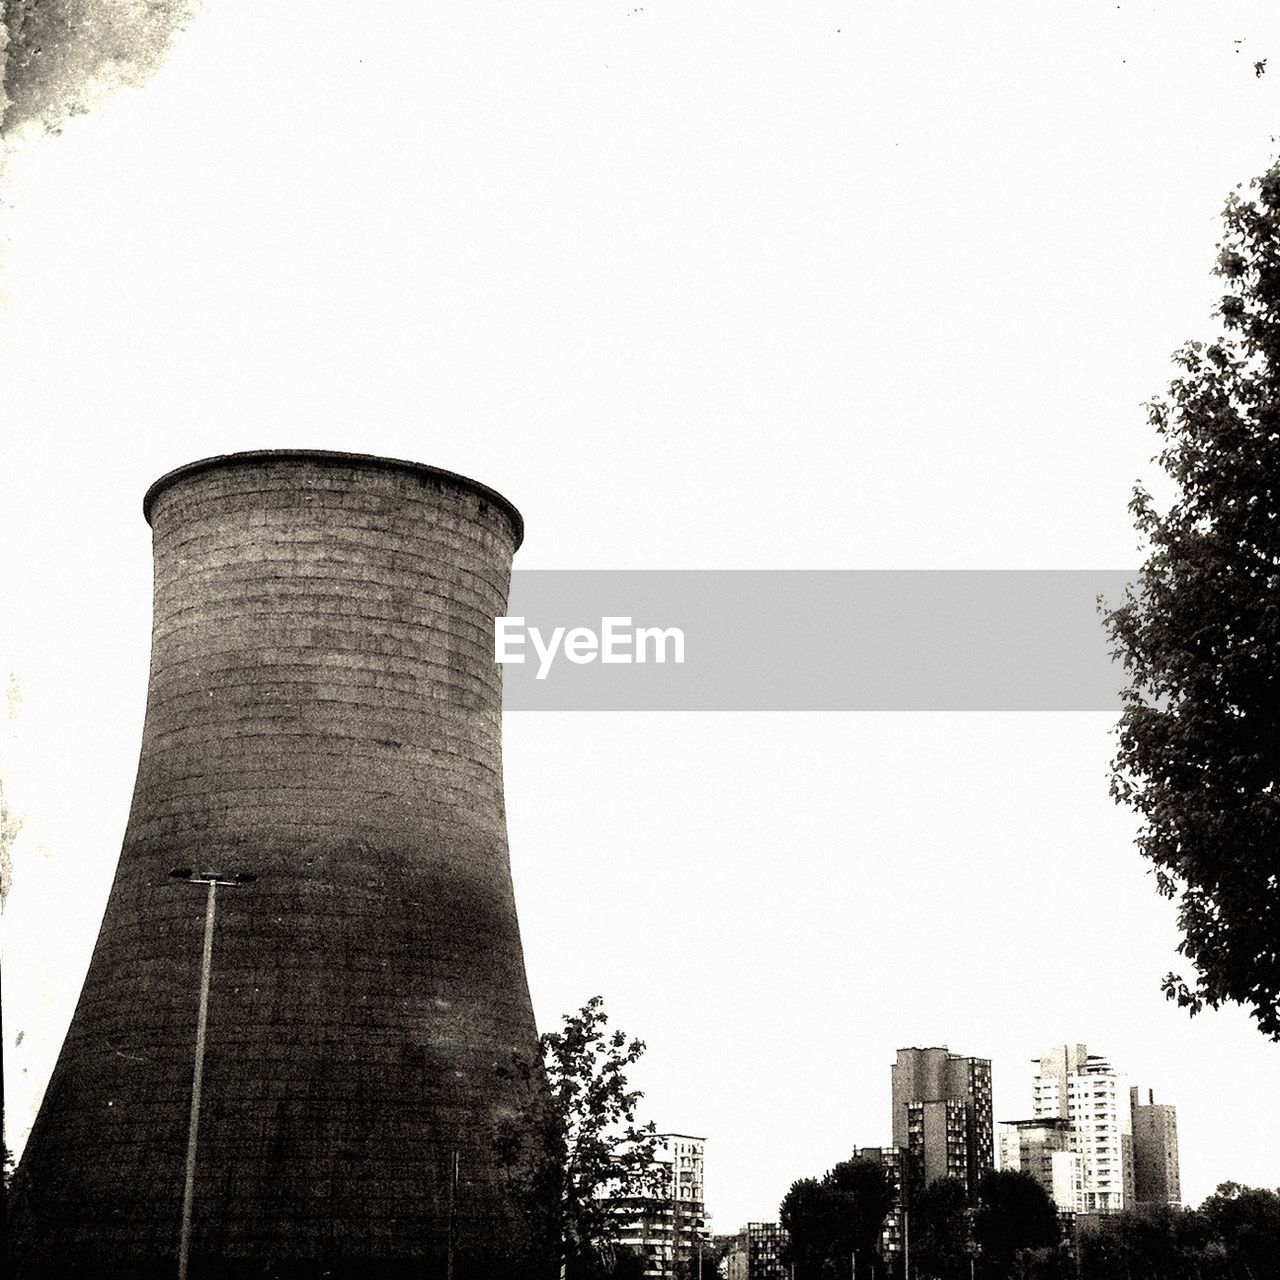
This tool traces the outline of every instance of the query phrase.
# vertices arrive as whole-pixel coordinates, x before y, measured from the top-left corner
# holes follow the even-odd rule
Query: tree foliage
[[[780,1206],[780,1222],[790,1238],[783,1250],[783,1261],[795,1264],[795,1280],[823,1277],[850,1278],[854,1253],[867,1262],[879,1256],[880,1232],[893,1203],[893,1192],[888,1177],[880,1165],[873,1160],[855,1159],[837,1164],[820,1179],[807,1178],[794,1182]]]
[[[1223,331],[1210,342],[1189,341],[1173,357],[1179,370],[1166,395],[1148,405],[1149,420],[1163,443],[1158,461],[1173,483],[1176,496],[1162,509],[1144,488],[1136,488],[1130,508],[1149,553],[1136,586],[1106,618],[1109,635],[1129,677],[1111,782],[1112,794],[1139,815],[1138,849],[1153,865],[1159,892],[1178,901],[1182,952],[1195,968],[1192,982],[1170,972],[1164,992],[1193,1013],[1231,1001],[1249,1009],[1266,1035],[1280,1040],[1280,171],[1278,164],[1227,203],[1216,271],[1227,289],[1218,309]]]
[[[688,1252],[687,1256],[682,1255],[674,1264],[674,1280],[697,1280],[701,1277],[705,1280],[714,1280],[719,1274],[720,1265],[727,1253],[732,1236],[718,1243],[708,1240],[699,1239]]]
[[[1053,1249],[1059,1242],[1059,1229],[1056,1210],[1048,1194],[1035,1178],[1025,1172],[1009,1170],[989,1170],[983,1175],[978,1187],[978,1206],[973,1225],[973,1232],[987,1275],[1002,1277],[1014,1274],[1016,1265],[1025,1255]]]
[[[565,1016],[561,1030],[544,1034],[541,1041],[561,1172],[558,1201],[560,1234],[569,1275],[607,1274],[618,1269],[617,1220],[610,1203],[623,1198],[648,1198],[660,1193],[655,1181],[658,1140],[653,1123],[637,1124],[635,1111],[643,1093],[628,1086],[627,1072],[642,1056],[646,1045],[617,1029],[610,1030],[601,996],[591,998],[577,1013]]]
[[[1129,1280],[1132,1276],[1154,1275],[1171,1280],[1190,1280],[1190,1254],[1183,1249],[1190,1222],[1170,1208],[1142,1213],[1122,1212],[1101,1219],[1095,1229],[1085,1233],[1080,1240],[1081,1273],[1095,1280]]]
[[[1276,1192],[1225,1183],[1195,1211],[1167,1207],[1108,1215],[1081,1238],[1079,1273],[1083,1280],[1137,1280],[1140,1276],[1160,1280],[1257,1280],[1275,1274],[1280,1253],[1280,1196]]]
[[[914,1196],[910,1216],[912,1251],[917,1274],[936,1280],[968,1280],[970,1253],[967,1192],[962,1181],[952,1176],[933,1181]]]
[[[1274,1272],[1280,1262],[1280,1192],[1252,1188],[1229,1182],[1220,1185],[1215,1194],[1202,1203],[1198,1212],[1203,1225],[1205,1251],[1224,1258],[1231,1266],[1230,1275],[1262,1276]]]
[[[542,1035],[537,1061],[514,1060],[509,1069],[524,1078],[530,1103],[524,1111],[501,1118],[494,1144],[524,1206],[532,1239],[544,1252],[559,1259],[569,1280],[622,1279],[643,1273],[644,1261],[618,1243],[619,1221],[611,1206],[623,1197],[649,1198],[657,1193],[662,1171],[656,1161],[658,1139],[653,1124],[638,1125],[635,1111],[643,1093],[628,1086],[627,1072],[644,1053],[645,1043],[609,1026],[602,998],[596,996],[575,1013],[564,1016],[561,1029]]]
[[[829,1252],[833,1232],[831,1200],[820,1179],[808,1177],[794,1182],[782,1200],[779,1211],[779,1222],[788,1235],[781,1252],[783,1263],[793,1265],[797,1280],[820,1276]]]

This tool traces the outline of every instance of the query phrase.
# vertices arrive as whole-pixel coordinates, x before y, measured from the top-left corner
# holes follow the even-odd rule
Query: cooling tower
[[[138,776],[120,860],[83,990],[16,1179],[12,1226],[16,1276],[128,1279],[177,1276],[208,890],[191,879],[214,872],[226,882],[216,893],[189,1228],[191,1280],[237,1277],[520,1277],[546,1274],[533,1190],[547,1169],[536,1139],[544,1096],[508,861],[500,752],[500,668],[493,662],[492,619],[503,612],[522,519],[508,501],[480,484],[427,466],[357,455],[277,450],[216,458],[184,466],[155,482],[143,506],[153,530],[155,577],[151,670]]]

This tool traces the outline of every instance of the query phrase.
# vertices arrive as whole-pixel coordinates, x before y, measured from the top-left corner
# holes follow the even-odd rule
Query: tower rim
[[[524,520],[516,506],[501,493],[480,482],[456,472],[419,462],[364,453],[319,449],[287,448],[243,451],[211,456],[184,464],[163,474],[150,485],[143,498],[143,514],[149,526],[155,501],[164,492],[178,482],[198,473],[216,468],[276,461],[305,461],[333,465],[356,465],[404,472],[445,482],[470,491],[497,506],[511,523],[517,550],[524,539]]]

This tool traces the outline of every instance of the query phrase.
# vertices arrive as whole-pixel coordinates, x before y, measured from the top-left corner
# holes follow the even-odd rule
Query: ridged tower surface
[[[351,455],[286,451],[211,459],[167,475],[146,495],[156,557],[152,663],[139,770],[121,857],[83,991],[19,1170],[12,1202],[15,1276],[174,1277],[188,1136],[206,889],[171,877],[173,868],[256,874],[256,882],[218,890],[194,1199],[190,1277],[442,1276],[495,1278],[544,1274],[527,1198],[539,1164],[532,1129],[543,1094],[507,852],[500,752],[500,671],[492,656],[492,618],[503,613],[521,518],[502,497],[468,480],[419,465]]]

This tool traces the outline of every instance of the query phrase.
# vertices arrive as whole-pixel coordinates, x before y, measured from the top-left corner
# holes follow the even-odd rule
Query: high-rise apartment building
[[[1177,1137],[1176,1107],[1166,1104],[1155,1104],[1152,1091],[1146,1090],[1147,1102],[1141,1102],[1142,1090],[1134,1086],[1130,1090],[1130,1105],[1132,1121],[1134,1185],[1134,1197],[1136,1205],[1181,1204],[1179,1161]]]
[[[677,1263],[696,1256],[699,1244],[709,1239],[703,1180],[704,1138],[681,1134],[662,1134],[656,1159],[655,1192],[648,1196],[615,1199],[612,1207],[618,1223],[618,1243],[643,1255],[646,1260],[645,1277],[669,1277],[675,1274]]]
[[[1070,1120],[1059,1115],[1002,1123],[999,1135],[999,1163],[1002,1170],[1021,1171],[1035,1178],[1049,1196],[1060,1214],[1073,1214],[1083,1211],[1084,1178],[1082,1156],[1073,1149],[1073,1134]]]
[[[788,1269],[782,1261],[781,1252],[787,1240],[787,1232],[778,1223],[748,1223],[735,1237],[726,1254],[723,1273],[727,1280],[787,1280]]]
[[[1122,1079],[1106,1058],[1088,1053],[1085,1044],[1055,1046],[1039,1059],[1039,1071],[1033,1082],[1033,1110],[1036,1119],[1061,1118],[1070,1122],[1070,1149],[1080,1156],[1082,1180],[1077,1205],[1077,1212],[1114,1212],[1132,1205],[1134,1198],[1132,1125],[1129,1094]]]
[[[892,1144],[906,1152],[910,1179],[915,1186],[925,1186],[944,1177],[956,1177],[964,1187],[971,1203],[976,1201],[980,1174],[994,1166],[990,1060],[951,1054],[946,1047],[901,1048],[891,1070],[892,1092]]]

